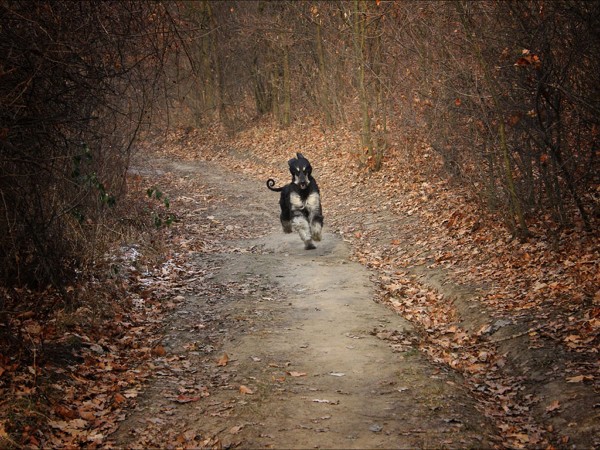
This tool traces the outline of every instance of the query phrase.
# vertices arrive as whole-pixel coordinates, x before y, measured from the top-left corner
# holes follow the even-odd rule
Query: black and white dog
[[[275,180],[267,179],[267,186],[271,191],[281,192],[280,199],[281,214],[280,218],[284,233],[298,232],[307,250],[316,248],[313,241],[321,241],[321,236],[323,221],[319,189],[315,179],[311,176],[312,168],[309,162],[301,153],[297,153],[297,157],[289,160],[288,164],[292,177],[292,182],[280,188],[274,188]]]

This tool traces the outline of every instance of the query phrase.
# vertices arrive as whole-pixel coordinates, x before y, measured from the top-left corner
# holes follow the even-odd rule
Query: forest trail
[[[173,203],[186,199],[191,203],[208,194],[218,200],[211,207],[196,209],[196,220],[220,224],[226,238],[217,250],[189,252],[189,267],[194,267],[196,284],[190,283],[183,299],[164,321],[165,328],[161,343],[165,351],[154,355],[154,377],[137,399],[137,406],[110,439],[111,446],[134,448],[181,446],[185,447],[300,448],[443,448],[490,447],[496,429],[481,412],[456,373],[432,364],[417,349],[419,339],[409,323],[388,308],[373,301],[373,288],[367,268],[349,259],[349,246],[338,236],[327,232],[315,251],[305,251],[297,234],[283,235],[278,220],[278,197],[254,180],[226,171],[214,163],[202,161],[184,162],[156,160],[153,169],[141,169],[144,176],[166,175],[189,182],[187,191],[171,197]]]

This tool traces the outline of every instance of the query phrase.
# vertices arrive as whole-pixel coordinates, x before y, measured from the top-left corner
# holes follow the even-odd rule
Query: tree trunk
[[[258,115],[262,115],[272,110],[271,100],[263,72],[259,66],[258,56],[255,56],[253,62],[253,70],[254,92],[256,111]]]
[[[525,220],[522,208],[521,201],[516,192],[511,158],[506,136],[506,132],[504,119],[500,114],[499,95],[497,91],[497,87],[490,73],[489,68],[483,56],[480,44],[477,40],[476,32],[467,19],[466,12],[463,4],[460,0],[456,5],[466,32],[467,36],[473,36],[473,47],[475,51],[477,60],[482,71],[484,80],[489,92],[495,111],[496,119],[498,123],[498,137],[504,170],[505,181],[510,199],[509,203],[511,211],[510,224],[515,232],[521,237],[526,237],[529,233]],[[515,223],[515,217],[518,224]]]
[[[370,120],[368,97],[365,82],[365,68],[366,64],[365,57],[365,35],[366,31],[365,24],[365,0],[354,0],[354,6],[353,37],[356,61],[359,96],[361,115],[361,152],[361,162],[365,164],[368,157],[372,157],[373,153],[373,143],[371,133],[371,118]]]
[[[215,102],[215,93],[214,80],[212,72],[212,46],[211,42],[212,38],[211,21],[211,8],[208,0],[204,0],[201,5],[202,23],[202,27],[205,32],[201,39],[202,53],[201,68],[202,66],[201,79],[203,84],[204,100],[205,109],[211,117],[214,112]]]
[[[282,122],[281,118],[280,105],[281,100],[280,97],[281,85],[279,69],[280,68],[276,67],[271,71],[271,80],[270,84],[271,90],[271,109],[273,116],[278,122],[280,125]]]
[[[316,20],[316,34],[317,54],[319,70],[320,89],[319,96],[321,106],[325,117],[325,121],[328,126],[334,125],[333,116],[331,110],[331,101],[329,97],[329,88],[328,88],[326,71],[325,58],[323,46],[323,41],[319,19]]]
[[[283,51],[283,100],[282,123],[283,126],[289,126],[291,123],[291,84],[290,79],[289,56],[289,48],[286,46],[284,46]]]
[[[224,87],[224,79],[221,58],[218,49],[218,38],[219,36],[217,23],[211,7],[210,0],[207,0],[207,8],[211,30],[210,37],[210,49],[211,59],[213,63],[213,72],[212,76],[214,99],[214,105],[220,121],[227,127],[229,126],[229,120],[226,109]]]
[[[383,162],[383,158],[387,145],[387,111],[384,91],[383,76],[382,43],[380,26],[381,22],[381,16],[375,22],[376,29],[375,32],[375,42],[373,52],[373,70],[375,75],[376,107],[375,114],[377,118],[376,128],[375,151],[372,170],[377,171],[381,169]]]

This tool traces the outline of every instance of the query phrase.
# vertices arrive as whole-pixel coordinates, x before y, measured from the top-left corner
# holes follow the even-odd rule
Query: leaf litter
[[[417,340],[420,349],[433,360],[463,374],[474,395],[479,397],[485,414],[497,422],[504,444],[517,448],[568,444],[579,438],[576,425],[565,428],[548,416],[572,414],[569,425],[579,422],[576,410],[561,397],[560,383],[555,391],[541,390],[527,381],[528,374],[555,385],[559,381],[584,391],[564,391],[574,399],[587,399],[593,404],[599,404],[597,394],[585,395],[598,387],[597,355],[600,327],[599,237],[565,231],[556,245],[543,238],[523,243],[511,238],[493,217],[482,213],[469,194],[444,180],[424,182],[418,170],[407,171],[391,149],[382,173],[366,173],[355,163],[347,173],[337,168],[347,166],[348,154],[336,151],[325,154],[324,135],[315,127],[299,132],[294,128],[274,133],[277,146],[268,144],[260,133],[240,133],[229,145],[261,157],[251,161],[213,150],[211,140],[162,147],[165,154],[186,158],[208,155],[229,169],[253,173],[260,181],[288,158],[291,148],[304,149],[317,163],[329,225],[353,246],[353,258],[372,270],[379,301],[398,311],[421,330],[412,340],[379,330],[376,335],[403,351]],[[47,359],[22,367],[7,355],[0,355],[0,376],[13,390],[13,397],[40,402],[38,376],[54,373],[50,391],[44,393],[51,405],[47,427],[23,427],[23,443],[30,447],[97,445],[112,445],[108,438],[133,406],[150,377],[192,376],[178,395],[168,394],[176,403],[193,404],[211,397],[208,389],[193,384],[193,355],[168,358],[172,348],[162,343],[163,330],[162,317],[184,304],[188,293],[211,286],[210,280],[215,268],[197,266],[187,259],[194,252],[235,252],[223,242],[228,238],[251,238],[253,227],[234,227],[205,212],[224,200],[207,186],[200,197],[182,198],[181,222],[170,235],[171,257],[156,270],[128,272],[123,304],[105,330],[85,328],[85,320],[68,332],[40,324],[34,311],[25,311],[11,319],[34,349],[53,346],[64,355],[61,363]],[[544,372],[520,363],[514,352],[547,348],[549,344],[560,349],[558,360]],[[465,309],[455,292],[446,292],[445,285],[467,286],[476,292],[471,305],[486,313],[487,322],[475,321],[475,327],[464,320]],[[192,430],[177,430],[164,437],[185,446],[219,447],[219,436],[200,436]],[[202,342],[182,344],[182,352],[211,354],[217,341],[208,336]],[[191,180],[167,173],[162,181],[176,189],[187,190]],[[344,176],[354,177],[354,204],[347,206],[347,192],[335,188],[346,183]],[[229,386],[231,374],[213,373],[214,386]],[[332,137],[339,148],[351,146],[349,134]],[[443,273],[444,285],[432,284],[424,273]],[[189,328],[201,333],[212,318],[208,310],[206,320]],[[226,415],[232,404],[219,404],[214,414]],[[0,437],[9,440],[6,420],[1,420]],[[543,237],[543,223],[532,223],[530,228]],[[81,310],[80,318],[89,317],[91,311]],[[593,411],[579,411],[586,416],[594,416]],[[162,412],[166,418],[171,410],[165,407]],[[165,420],[157,417],[147,425]],[[2,385],[4,399],[7,384]]]
[[[600,346],[600,240],[598,234],[564,231],[556,242],[545,232],[543,218],[528,224],[535,237],[522,243],[509,235],[494,215],[482,210],[468,191],[442,178],[435,181],[421,167],[433,171],[438,163],[427,151],[412,157],[425,159],[407,165],[393,147],[388,150],[383,171],[373,173],[364,169],[342,149],[352,148],[354,142],[350,131],[326,136],[317,124],[304,123],[286,129],[242,132],[227,142],[228,152],[215,151],[209,138],[202,143],[192,135],[182,146],[170,146],[168,152],[186,160],[194,147],[194,155],[206,155],[233,170],[252,174],[260,181],[272,175],[274,168],[280,168],[293,149],[300,149],[315,160],[329,226],[353,246],[353,258],[373,270],[379,298],[420,328],[419,347],[435,361],[446,365],[464,375],[474,395],[478,396],[487,415],[497,421],[508,443],[517,447],[542,445],[580,439],[583,445],[599,445],[594,439],[594,404],[598,403],[597,351]],[[570,423],[581,423],[581,433],[572,426],[559,429],[558,422],[545,420],[543,402],[550,395],[565,404],[564,396],[572,397],[561,414],[576,414]],[[552,359],[556,360],[547,372],[540,371],[538,365]],[[581,386],[583,391],[567,391],[557,385],[562,381],[567,386]],[[549,382],[526,383],[532,373],[535,378],[545,377]],[[354,203],[348,204],[348,191],[337,186],[349,186]],[[577,407],[580,400],[585,400],[587,411]],[[521,362],[520,355],[527,355],[531,363]]]

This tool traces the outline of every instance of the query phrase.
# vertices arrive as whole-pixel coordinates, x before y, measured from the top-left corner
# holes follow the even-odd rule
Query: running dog
[[[321,241],[323,221],[319,189],[315,179],[311,176],[312,168],[309,162],[301,153],[297,153],[295,158],[290,159],[288,163],[292,178],[292,182],[282,187],[275,188],[275,180],[269,178],[266,183],[269,189],[276,192],[281,192],[279,204],[281,208],[280,220],[285,233],[291,233],[297,230],[306,250],[316,249],[313,241]]]

